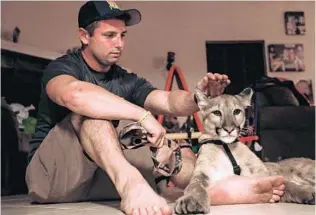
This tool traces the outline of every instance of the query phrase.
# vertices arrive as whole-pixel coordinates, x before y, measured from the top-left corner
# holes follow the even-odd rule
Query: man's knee
[[[196,161],[196,157],[193,152],[189,149],[182,149],[182,168],[180,172],[176,175],[171,177],[171,181],[178,187],[184,189],[189,183],[194,170],[195,165]]]

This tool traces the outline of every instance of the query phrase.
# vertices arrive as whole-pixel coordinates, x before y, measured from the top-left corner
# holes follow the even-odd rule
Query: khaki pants
[[[120,198],[112,182],[106,173],[84,155],[82,147],[70,121],[70,116],[67,116],[64,120],[57,124],[49,133],[35,153],[27,168],[26,175],[26,181],[32,202],[43,203],[72,202],[81,201],[104,200],[116,200]],[[128,161],[138,169],[155,191],[156,189],[153,174],[152,175],[153,164],[148,147],[142,147],[138,149],[128,150],[123,151],[123,152]]]

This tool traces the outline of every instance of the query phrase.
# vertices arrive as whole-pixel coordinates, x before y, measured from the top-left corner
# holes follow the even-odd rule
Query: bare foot
[[[167,202],[162,197],[158,196],[146,182],[139,184],[133,184],[129,187],[126,187],[127,193],[122,197],[121,204],[121,208],[126,214],[131,215],[171,215],[173,211],[167,204]]]
[[[232,176],[218,182],[209,189],[209,194],[211,205],[236,204],[264,203],[271,203],[279,201],[281,197],[284,193],[284,178],[281,176],[275,176],[256,178],[252,178],[240,176]]]

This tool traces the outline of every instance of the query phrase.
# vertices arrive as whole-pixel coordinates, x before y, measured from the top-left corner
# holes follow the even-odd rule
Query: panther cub
[[[275,163],[262,161],[243,143],[236,141],[245,123],[245,107],[250,106],[253,93],[252,88],[247,88],[237,95],[222,95],[211,99],[206,97],[202,92],[197,89],[195,93],[202,116],[204,127],[204,131],[199,140],[200,143],[204,143],[199,150],[197,160],[193,174],[189,184],[184,191],[184,195],[177,200],[175,204],[175,212],[179,214],[196,213],[208,213],[210,210],[210,204],[207,189],[214,183],[234,174],[239,174],[243,176],[260,176],[283,175],[285,180],[285,192],[280,202],[288,202],[306,204],[315,204],[315,161],[307,158],[294,158],[288,159]]]

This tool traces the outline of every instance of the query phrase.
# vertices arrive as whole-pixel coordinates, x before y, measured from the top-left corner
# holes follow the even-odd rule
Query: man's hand
[[[212,98],[220,95],[223,94],[224,90],[230,83],[230,81],[227,75],[224,75],[216,73],[208,73],[198,82],[197,87],[199,89],[207,96]]]
[[[142,123],[142,125],[150,135],[148,135],[148,141],[150,142],[150,146],[156,147],[157,148],[161,148],[163,145],[166,132],[165,128],[151,115],[150,114]]]

